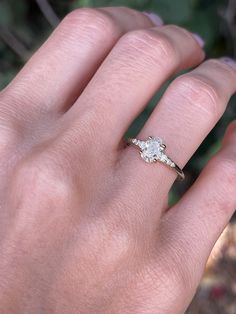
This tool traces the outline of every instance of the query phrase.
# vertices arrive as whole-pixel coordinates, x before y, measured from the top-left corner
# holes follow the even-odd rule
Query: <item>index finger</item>
[[[103,60],[121,36],[125,33],[134,29],[145,28],[153,26],[153,22],[145,15],[140,12],[127,8],[109,8],[94,9],[88,8],[78,9],[68,14],[40,49],[38,50],[12,82],[2,93],[5,103],[11,103],[5,108],[10,108],[10,115],[13,111],[19,117],[19,113],[29,120],[36,119],[40,116],[62,112],[72,105],[74,101],[80,94]]]

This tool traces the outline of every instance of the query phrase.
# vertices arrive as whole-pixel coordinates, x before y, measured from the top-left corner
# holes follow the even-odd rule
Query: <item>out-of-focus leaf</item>
[[[2,1],[0,5],[0,25],[7,27],[8,26],[12,24],[13,20],[13,12],[12,8],[7,1]]]
[[[192,15],[194,6],[192,5],[191,1],[187,0],[180,0],[176,1],[170,0],[159,0],[157,1],[151,1],[150,4],[150,10],[151,10],[157,13],[162,16],[164,20],[168,23],[172,23],[181,24],[189,20]]]
[[[204,167],[209,160],[217,153],[221,146],[222,140],[222,138],[219,139],[211,145],[207,151],[202,157],[198,159],[198,161],[197,165],[199,169],[199,171],[204,168]]]
[[[177,203],[179,199],[179,195],[178,194],[174,189],[173,187],[169,193],[168,198],[168,202],[169,206],[173,206]]]
[[[92,0],[76,0],[75,2],[74,0],[71,6],[71,9],[73,9],[81,7],[90,7],[94,6],[94,4]]]
[[[1,90],[13,79],[16,74],[16,71],[14,70],[9,70],[5,72],[3,70],[0,77],[0,90]]]
[[[27,15],[29,6],[27,2],[28,1],[21,1],[9,0],[5,0],[8,4],[10,8],[14,7],[14,10],[11,9],[11,10],[14,20],[13,19],[14,25],[11,26],[13,26],[17,25],[22,24],[22,20],[26,22],[24,23],[27,23]]]
[[[219,17],[218,17],[210,12],[207,15],[202,12],[195,11],[194,14],[193,18],[187,24],[188,29],[194,32],[199,34],[204,40],[206,43],[207,47],[211,47],[215,40],[219,35],[217,31],[219,26],[219,21],[220,21]]]

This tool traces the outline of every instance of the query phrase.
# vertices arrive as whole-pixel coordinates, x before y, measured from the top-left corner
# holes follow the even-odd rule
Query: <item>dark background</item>
[[[35,0],[0,0],[0,90],[4,87],[16,74],[33,53],[49,35],[66,13],[78,7],[117,6],[128,6],[143,11],[149,11],[157,13],[162,17],[165,23],[177,24],[185,27],[193,32],[200,34],[206,42],[207,57],[215,57],[228,56],[236,58],[236,0],[225,1],[221,0],[176,0],[115,0],[111,1],[101,0],[53,1]],[[236,313],[236,275],[236,255],[234,251],[236,246],[234,225],[232,221],[229,228],[220,241],[220,250],[216,252],[217,258],[210,262],[203,281],[189,312],[190,314],[225,313]],[[191,185],[209,158],[219,149],[222,137],[228,123],[236,117],[236,98],[233,96],[224,116],[201,146],[187,166],[185,170],[187,178],[184,182],[175,184],[170,196],[170,204],[175,203],[186,189]],[[157,94],[131,128],[129,133],[135,135],[151,112],[154,106],[168,84],[167,84]]]

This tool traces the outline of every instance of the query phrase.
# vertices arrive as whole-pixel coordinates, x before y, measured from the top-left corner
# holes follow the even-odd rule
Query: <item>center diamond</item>
[[[149,138],[147,141],[143,142],[143,144],[141,150],[141,157],[147,162],[154,162],[161,158],[161,157],[163,153],[163,148],[161,145],[163,144],[161,139],[159,138]]]

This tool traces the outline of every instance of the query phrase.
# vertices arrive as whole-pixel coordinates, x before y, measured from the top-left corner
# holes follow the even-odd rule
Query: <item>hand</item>
[[[176,172],[161,163],[148,164],[143,161],[134,147],[123,147],[122,140],[124,133],[159,87],[173,74],[185,68],[199,66],[174,80],[138,136],[144,139],[149,135],[161,137],[167,146],[166,152],[179,166],[183,167],[224,112],[227,102],[236,89],[236,71],[233,61],[221,60],[210,60],[198,65],[204,60],[204,52],[192,34],[178,26],[156,26],[145,14],[126,8],[108,8],[104,9],[82,9],[70,13],[48,40],[32,58],[8,87],[0,93],[0,160],[1,170],[0,197],[1,201],[0,224],[0,312],[5,314],[78,313],[120,313],[153,313],[176,314],[184,312],[191,300],[199,283],[208,256],[214,244],[233,213],[236,203],[236,123],[230,126],[225,137],[222,149],[209,163],[194,185],[173,208],[168,208],[167,201],[168,192],[176,177]]]

